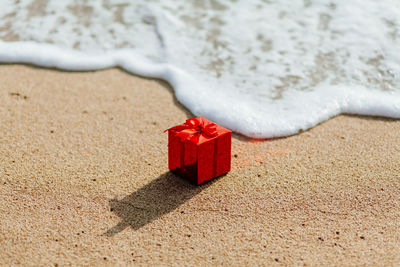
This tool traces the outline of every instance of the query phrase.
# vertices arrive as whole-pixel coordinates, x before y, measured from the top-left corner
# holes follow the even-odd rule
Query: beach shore
[[[172,90],[163,82],[134,76],[118,69],[89,72],[67,72],[20,65],[0,65],[0,265],[98,265],[109,264],[250,265],[260,264],[333,265],[400,265],[400,127],[400,121],[382,118],[341,115],[327,121],[310,130],[291,137],[269,140],[253,140],[236,134],[232,140],[232,169],[230,173],[202,186],[194,186],[169,173],[167,167],[167,135],[162,131],[192,116],[174,97]]]

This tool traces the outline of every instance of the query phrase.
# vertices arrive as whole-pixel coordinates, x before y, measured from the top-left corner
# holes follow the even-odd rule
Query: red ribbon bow
[[[181,141],[189,140],[193,142],[197,143],[201,135],[205,136],[205,137],[209,138],[213,137],[217,135],[216,124],[214,123],[206,123],[202,120],[201,120],[194,118],[190,118],[192,119],[187,119],[185,123],[184,124],[173,127],[166,130],[163,132],[170,131],[175,131],[176,133],[176,137],[180,138]]]

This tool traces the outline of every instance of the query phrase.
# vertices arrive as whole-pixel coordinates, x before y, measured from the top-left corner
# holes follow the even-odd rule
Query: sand
[[[162,130],[185,121],[192,115],[176,101],[171,89],[163,82],[137,77],[116,69],[92,72],[65,72],[18,65],[0,65],[0,265],[112,265],[116,264],[171,265],[281,265],[400,265],[400,121],[380,118],[341,115],[298,135],[286,138],[258,141],[234,134],[232,148],[232,171],[227,175],[201,186],[194,186],[167,171],[167,136]]]

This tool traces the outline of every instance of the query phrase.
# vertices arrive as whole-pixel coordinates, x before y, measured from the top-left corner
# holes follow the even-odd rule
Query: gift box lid
[[[170,132],[175,132],[178,137],[183,141],[187,140],[196,144],[199,145],[212,140],[222,135],[227,133],[231,133],[231,131],[205,118],[201,116],[201,117],[188,119],[184,124],[178,125],[167,130]]]

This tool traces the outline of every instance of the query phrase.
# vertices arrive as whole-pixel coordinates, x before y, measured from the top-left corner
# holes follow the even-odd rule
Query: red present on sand
[[[224,128],[210,121],[203,117],[189,119],[183,124],[168,129],[168,158],[168,162],[170,170],[197,185],[229,172],[231,165],[231,131]]]

